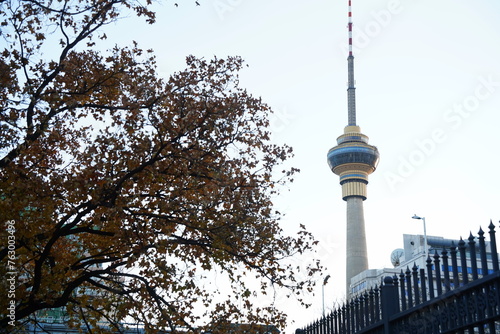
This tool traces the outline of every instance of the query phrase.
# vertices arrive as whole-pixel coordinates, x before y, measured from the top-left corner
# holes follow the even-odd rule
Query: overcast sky
[[[391,267],[390,252],[402,246],[402,234],[422,234],[422,222],[411,218],[413,214],[426,217],[428,235],[458,238],[487,227],[491,218],[497,225],[500,218],[499,188],[500,142],[498,129],[500,124],[500,2],[495,0],[353,0],[354,46],[358,125],[380,151],[381,161],[368,186],[368,199],[364,202],[370,268]],[[201,57],[240,55],[250,66],[241,73],[241,85],[273,107],[273,140],[293,146],[296,151],[292,165],[302,170],[295,182],[275,201],[279,209],[287,214],[282,227],[291,233],[302,223],[320,239],[319,255],[332,278],[324,290],[327,307],[343,297],[345,266],[345,203],[342,199],[338,177],[329,170],[325,156],[347,124],[347,27],[347,0],[199,0],[200,6],[189,0],[178,0],[179,8],[170,0],[158,7],[158,23],[147,27],[130,19],[119,23],[108,35],[109,39],[125,46],[133,38],[144,48],[153,48],[157,53],[160,73],[165,76],[184,67],[185,56],[191,54]],[[286,330],[290,333],[321,315],[321,288],[318,288],[313,307],[305,311],[288,303],[285,307],[296,322]]]

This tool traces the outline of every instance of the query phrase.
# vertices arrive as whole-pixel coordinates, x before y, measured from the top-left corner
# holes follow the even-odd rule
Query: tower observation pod
[[[347,225],[346,242],[346,295],[350,296],[350,282],[352,277],[368,269],[368,261],[364,218],[363,203],[367,196],[368,175],[374,172],[379,160],[379,153],[376,147],[368,144],[368,137],[361,133],[360,127],[356,125],[355,91],[354,80],[354,57],[352,51],[352,23],[351,0],[348,0],[348,20],[349,42],[348,69],[348,124],[345,128],[343,134],[337,138],[337,146],[330,149],[327,155],[328,163],[334,174],[339,175],[342,188],[342,197],[347,203],[346,221]]]

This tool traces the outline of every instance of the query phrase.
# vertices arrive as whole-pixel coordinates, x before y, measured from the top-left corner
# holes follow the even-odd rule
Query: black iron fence
[[[500,274],[495,234],[495,226],[490,222],[488,235],[490,239],[488,252],[483,230],[481,228],[477,237],[470,235],[467,241],[460,239],[457,245],[453,244],[448,249],[443,248],[439,255],[437,251],[426,259],[426,268],[419,268],[415,265],[397,275],[385,277],[380,285],[367,290],[313,323],[301,329],[297,329],[296,334],[392,334],[477,333],[500,333]]]

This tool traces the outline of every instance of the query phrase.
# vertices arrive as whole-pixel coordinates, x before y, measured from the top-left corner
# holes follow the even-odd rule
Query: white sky
[[[471,230],[475,234],[481,225],[485,230],[491,218],[497,224],[500,218],[499,194],[500,138],[497,132],[500,122],[500,2],[493,0],[353,0],[357,118],[362,130],[379,149],[382,158],[376,172],[370,176],[365,210],[370,268],[390,267],[390,251],[402,246],[402,233],[422,234],[422,222],[410,218],[414,214],[426,217],[428,234],[452,238],[467,237]],[[123,45],[134,39],[144,48],[153,48],[156,52],[161,73],[166,76],[176,70],[184,68],[185,55],[223,58],[229,55],[241,55],[250,67],[241,73],[241,85],[271,105],[276,112],[273,123],[274,140],[294,146],[295,156],[292,165],[302,170],[294,183],[276,202],[279,209],[287,214],[282,227],[289,232],[297,230],[299,223],[304,223],[320,240],[319,254],[332,277],[324,290],[327,309],[343,297],[345,266],[345,207],[337,177],[327,168],[326,155],[347,123],[346,88],[347,0],[287,0],[199,0],[201,6],[195,6],[194,1],[180,0],[177,8],[169,1],[158,8],[158,23],[147,27],[130,19],[120,22],[114,32],[106,32],[109,39]],[[296,322],[286,330],[290,333],[321,315],[321,290],[319,286],[313,307],[305,311],[288,302],[284,306]]]

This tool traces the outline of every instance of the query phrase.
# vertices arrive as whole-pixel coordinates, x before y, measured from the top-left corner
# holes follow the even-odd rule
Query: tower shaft
[[[368,268],[368,260],[366,240],[364,215],[363,204],[363,199],[360,197],[350,197],[346,199],[347,208],[346,217],[347,224],[346,235],[346,287],[350,288],[350,279]]]

